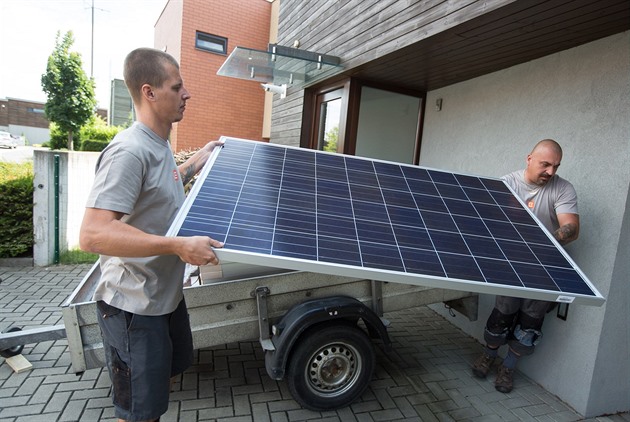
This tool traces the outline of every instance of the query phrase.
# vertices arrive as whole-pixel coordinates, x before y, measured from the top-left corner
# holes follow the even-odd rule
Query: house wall
[[[563,147],[564,155],[559,174],[573,182],[578,194],[581,226],[579,239],[566,247],[569,254],[607,300],[602,307],[570,306],[567,322],[557,318],[554,313],[549,314],[543,328],[544,336],[534,356],[522,358],[518,369],[587,417],[630,410],[630,364],[629,360],[628,299],[630,295],[628,249],[630,155],[630,33],[626,32],[514,67],[428,93],[420,165],[485,176],[500,176],[513,170],[525,167],[525,159],[535,142],[544,138],[556,139]],[[470,324],[465,318],[452,318],[442,311],[444,316],[478,339],[483,339],[483,326],[493,304],[493,296],[481,296],[479,321]],[[442,111],[430,106],[442,98]]]
[[[187,105],[184,119],[176,125],[171,135],[172,146],[176,151],[198,148],[223,135],[263,141],[263,125],[264,91],[257,82],[217,76],[217,72],[228,56],[195,49],[196,31],[228,38],[228,54],[237,46],[267,50],[271,12],[271,4],[264,0],[235,0],[228,2],[216,0],[170,0],[156,26],[155,37],[157,49],[168,45],[167,51],[175,56],[180,62],[181,73],[186,87],[192,96]],[[176,19],[181,19],[181,25],[173,24]]]
[[[45,107],[45,103],[13,98],[0,99],[0,127],[14,135],[25,138],[25,145],[31,145],[42,144],[49,141],[49,122],[44,112]],[[108,113],[106,109],[98,109],[96,113],[106,121]]]
[[[630,167],[626,164],[630,155],[629,36],[626,32],[428,93],[421,156],[421,165],[486,176],[498,176],[525,166],[525,159],[536,141],[548,137],[556,139],[564,146],[564,161],[559,173],[573,182],[579,196],[581,220],[581,238],[567,247],[567,251],[608,301],[601,307],[571,305],[566,322],[550,314],[543,328],[545,335],[534,356],[522,359],[520,370],[587,417],[630,410],[630,342],[628,328],[630,285],[627,280],[630,269],[628,254]],[[513,2],[509,1],[406,2],[387,0],[302,2],[298,0],[281,0],[278,43],[287,46],[299,39],[300,48],[340,57],[345,69],[350,69]],[[299,146],[302,123],[303,88],[291,87],[285,99],[274,98],[270,142]],[[493,306],[493,296],[481,296],[479,321],[469,324],[466,318],[444,316],[481,341],[485,321]],[[443,98],[442,111],[436,111],[434,105],[437,98]]]
[[[343,58],[343,68],[351,69],[392,52],[512,3],[515,0],[497,0],[490,2],[475,0],[443,1],[417,1],[377,0],[349,1],[327,0],[323,1],[281,0],[278,35],[278,45],[292,46],[295,40],[299,40],[301,49]],[[298,146],[300,137],[303,90],[295,87],[288,89],[287,98],[280,100],[278,95],[274,99],[271,130],[271,142]]]

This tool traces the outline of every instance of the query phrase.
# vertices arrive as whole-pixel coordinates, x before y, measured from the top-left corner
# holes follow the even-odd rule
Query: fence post
[[[59,154],[55,154],[54,157],[54,256],[53,260],[55,264],[59,264],[60,260],[60,245],[59,238],[60,234],[59,223],[59,186],[60,182],[59,177],[59,166],[60,158]]]

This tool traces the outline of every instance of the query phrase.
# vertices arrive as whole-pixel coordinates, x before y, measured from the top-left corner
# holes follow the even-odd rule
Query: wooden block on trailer
[[[21,354],[20,354],[5,359],[8,365],[13,369],[15,373],[18,373],[32,369],[32,364]]]

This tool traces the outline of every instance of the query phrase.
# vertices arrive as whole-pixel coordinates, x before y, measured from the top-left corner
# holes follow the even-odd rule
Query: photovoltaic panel
[[[222,261],[315,272],[483,293],[497,294],[561,302],[601,305],[605,300],[581,271],[504,182],[499,179],[470,176],[414,166],[224,137],[225,145],[214,152],[168,234],[182,236],[206,235],[225,243],[224,247],[215,251]]]

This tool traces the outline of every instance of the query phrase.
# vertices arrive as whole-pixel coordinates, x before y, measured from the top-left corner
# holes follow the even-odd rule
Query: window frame
[[[223,55],[227,55],[228,47],[228,38],[212,34],[197,30],[195,36],[195,49],[215,54]],[[200,46],[200,36],[207,37],[207,40],[201,40],[208,43],[213,43],[219,45],[223,47],[223,51],[214,50]]]
[[[304,96],[300,142],[301,147],[312,149],[318,149],[319,141],[319,128],[321,120],[321,103],[331,99],[330,94],[342,100],[339,130],[338,147],[337,152],[349,155],[355,155],[358,127],[359,110],[361,101],[362,86],[418,97],[421,101],[419,112],[415,146],[412,160],[415,165],[419,165],[426,101],[426,92],[412,90],[351,77],[323,83],[314,87],[305,89]]]

